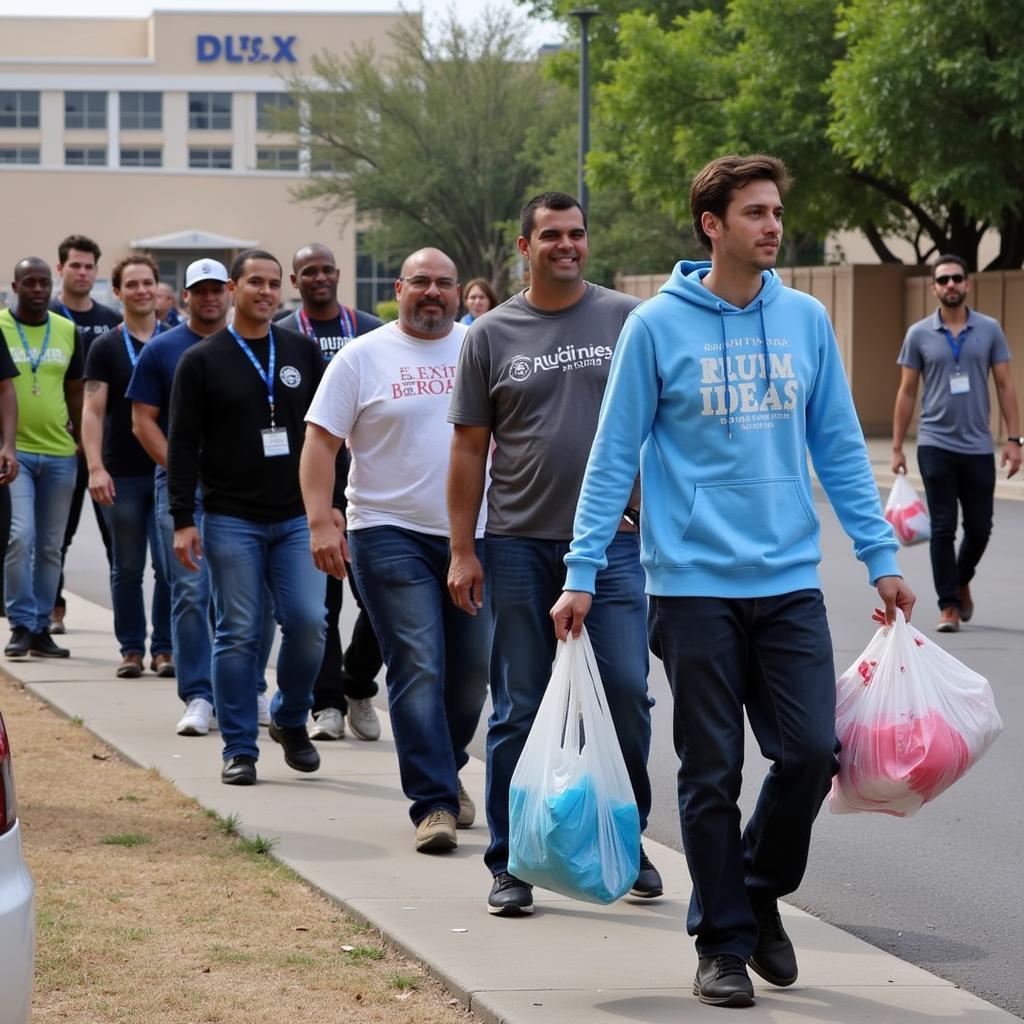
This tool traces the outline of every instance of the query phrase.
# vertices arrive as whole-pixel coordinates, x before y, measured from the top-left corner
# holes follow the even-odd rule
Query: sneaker
[[[365,741],[375,741],[379,739],[381,730],[379,719],[371,700],[367,699],[349,699],[347,719],[350,730],[356,738]]]
[[[958,611],[955,607],[949,606],[941,610],[940,619],[936,627],[937,631],[943,633],[953,633],[958,632],[960,627],[961,617]]]
[[[495,876],[487,903],[488,912],[493,915],[504,916],[518,916],[532,914],[534,909],[532,894],[532,886],[524,882],[507,872],[500,872]]]
[[[66,607],[56,606],[51,611],[49,626],[49,632],[53,635],[62,635],[66,633],[65,621]]]
[[[969,622],[973,615],[974,609],[974,605],[971,594],[969,584],[964,584],[958,588],[957,594],[960,605],[960,620],[964,623]]]
[[[209,731],[214,709],[212,703],[204,698],[192,698],[188,703],[184,714],[177,724],[176,731],[178,735],[189,736],[197,736],[206,735]]]
[[[143,658],[141,654],[133,653],[129,653],[124,655],[121,663],[116,670],[116,676],[119,678],[137,678],[142,675],[144,668]]]
[[[630,895],[642,898],[651,899],[659,897],[663,894],[663,883],[659,872],[650,860],[641,843],[639,862],[639,873],[630,891]]]
[[[436,808],[417,824],[415,836],[415,847],[418,852],[447,852],[455,849],[458,844],[456,833],[456,817],[443,808]]]
[[[271,721],[270,708],[271,698],[267,692],[257,693],[258,726],[269,727]]]
[[[150,667],[152,672],[162,678],[174,678],[176,673],[173,657],[167,653],[161,653],[156,655],[152,658]]]
[[[469,795],[460,778],[458,784],[458,796],[459,810],[456,824],[458,828],[468,828],[472,826],[475,820],[476,810],[475,804]]]
[[[31,634],[28,628],[24,626],[13,627],[10,639],[4,650],[5,655],[9,658],[17,658],[24,657],[28,655],[31,643]]]
[[[313,714],[313,724],[309,731],[309,739],[326,740],[340,740],[344,738],[345,728],[345,720],[340,710],[329,706]]]
[[[30,656],[45,658],[66,658],[70,657],[70,651],[55,644],[48,632],[44,631],[31,634],[29,652]]]
[[[760,908],[754,907],[758,926],[758,943],[748,962],[749,966],[760,976],[773,985],[784,987],[791,985],[797,980],[798,971],[794,948],[783,926],[777,902],[773,901]]]
[[[693,986],[693,992],[701,1002],[710,1005],[732,1007],[745,1007],[754,1005],[754,994],[753,987],[743,961],[739,956],[731,954],[722,954],[716,956],[699,958],[697,970]]]
[[[268,728],[270,737],[284,748],[284,758],[287,765],[297,771],[309,773],[317,770],[320,766],[320,756],[311,742],[305,726],[303,725],[291,727],[277,725],[272,720]]]
[[[237,755],[225,761],[222,767],[221,780],[223,784],[248,786],[256,784],[257,780],[255,759],[246,755]]]

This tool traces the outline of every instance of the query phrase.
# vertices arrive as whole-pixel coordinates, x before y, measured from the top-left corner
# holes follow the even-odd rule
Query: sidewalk
[[[608,907],[591,906],[537,891],[537,910],[532,918],[498,919],[484,911],[490,879],[481,859],[488,835],[483,820],[483,764],[472,760],[462,776],[479,809],[477,826],[460,832],[460,850],[441,858],[416,854],[387,720],[380,742],[321,743],[322,769],[306,777],[285,768],[279,748],[261,731],[260,785],[248,789],[220,784],[220,734],[199,738],[176,737],[173,727],[182,710],[172,682],[149,675],[137,680],[116,680],[111,612],[68,594],[68,644],[74,656],[66,661],[27,660],[0,664],[35,693],[143,767],[153,767],[204,806],[224,815],[239,813],[243,834],[277,838],[274,855],[354,915],[379,929],[407,954],[419,959],[479,1018],[493,1024],[679,1024],[722,1024],[736,1013],[700,1005],[690,992],[697,959],[683,924],[690,887],[682,855],[650,841],[645,846],[665,877],[666,897],[652,902],[623,900]],[[800,958],[800,982],[790,989],[774,989],[754,977],[758,1004],[743,1019],[781,1024],[923,1024],[936,1021],[1013,1024],[1018,1018],[792,907],[782,912]]]

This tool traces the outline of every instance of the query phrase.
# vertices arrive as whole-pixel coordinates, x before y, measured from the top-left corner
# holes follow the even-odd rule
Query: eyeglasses
[[[427,290],[433,283],[439,289],[443,291],[450,291],[458,288],[458,281],[450,277],[432,278],[425,275],[414,275],[410,277],[400,278],[400,280],[418,290]]]
[[[936,276],[934,280],[936,284],[943,286],[951,282],[955,284],[962,284],[966,279],[965,275],[961,273],[955,273],[957,274],[942,275]]]

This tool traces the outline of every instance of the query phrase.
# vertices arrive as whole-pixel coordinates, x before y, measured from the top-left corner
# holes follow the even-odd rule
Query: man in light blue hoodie
[[[837,767],[834,724],[835,676],[829,630],[816,567],[822,556],[806,452],[885,607],[876,617],[890,622],[899,607],[909,619],[915,596],[898,575],[895,538],[885,520],[828,314],[814,298],[783,286],[773,269],[782,237],[782,197],[791,181],[781,160],[757,155],[724,157],[710,163],[694,180],[690,199],[695,232],[712,256],[710,264],[682,261],[659,294],[632,312],[620,335],[576,514],[564,593],[552,610],[556,634],[578,633],[639,465],[642,491],[641,552],[650,603],[647,631],[652,652],[663,660],[674,698],[674,736],[681,764],[678,786],[683,841],[694,889],[686,922],[700,958],[693,992],[708,1005],[749,1006],[754,998],[746,964],[774,985],[791,985],[797,978],[796,957],[780,918],[776,900],[798,888],[805,868],[812,824]],[[773,762],[754,813],[741,834],[738,801],[744,748],[744,706],[762,753]]]

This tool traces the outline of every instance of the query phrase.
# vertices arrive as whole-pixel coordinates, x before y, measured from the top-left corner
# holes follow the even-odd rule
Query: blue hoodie
[[[595,438],[576,511],[565,589],[592,592],[640,466],[642,490],[641,553],[649,594],[665,596],[765,597],[819,586],[820,526],[814,507],[807,452],[845,531],[853,539],[856,556],[866,564],[871,582],[884,575],[899,575],[893,531],[882,516],[880,501],[832,328],[824,308],[815,298],[784,286],[774,271],[763,271],[763,286],[754,301],[742,310],[719,298],[700,284],[711,264],[682,261],[658,294],[631,313],[616,345]]]

